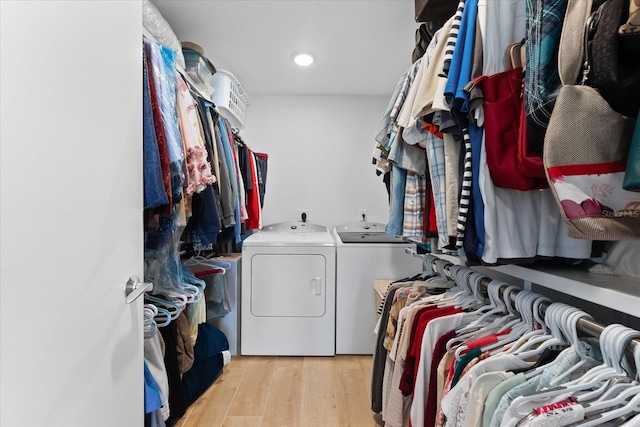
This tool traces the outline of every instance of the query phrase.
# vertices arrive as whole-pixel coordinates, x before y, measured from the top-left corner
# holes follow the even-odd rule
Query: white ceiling
[[[390,95],[403,71],[411,65],[411,55],[415,42],[414,0],[217,0],[201,1],[152,0],[181,41],[192,41],[203,47],[207,56],[217,68],[232,71],[250,95],[269,94]],[[301,68],[292,61],[293,54],[302,50],[311,51],[317,60],[311,67]]]

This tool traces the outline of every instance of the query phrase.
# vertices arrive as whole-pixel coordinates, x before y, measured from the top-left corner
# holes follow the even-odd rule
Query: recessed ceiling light
[[[314,57],[311,55],[307,53],[301,53],[295,55],[294,60],[295,63],[301,66],[306,66],[304,67],[311,65],[314,61]]]

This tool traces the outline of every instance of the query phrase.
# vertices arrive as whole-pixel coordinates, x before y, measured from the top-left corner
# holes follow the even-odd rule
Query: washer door
[[[322,317],[326,312],[326,260],[324,256],[319,254],[256,254],[251,259],[251,313],[257,317]]]

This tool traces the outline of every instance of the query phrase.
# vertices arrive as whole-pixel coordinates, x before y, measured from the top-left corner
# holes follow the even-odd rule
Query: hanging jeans
[[[404,217],[404,202],[407,171],[393,164],[391,180],[391,194],[390,215],[386,230],[387,234],[402,236]]]

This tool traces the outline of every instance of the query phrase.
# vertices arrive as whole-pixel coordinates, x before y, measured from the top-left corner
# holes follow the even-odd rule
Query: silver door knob
[[[130,304],[133,302],[139,297],[146,292],[153,290],[153,283],[141,282],[138,276],[134,275],[129,278],[126,284],[125,289],[125,303]]]

